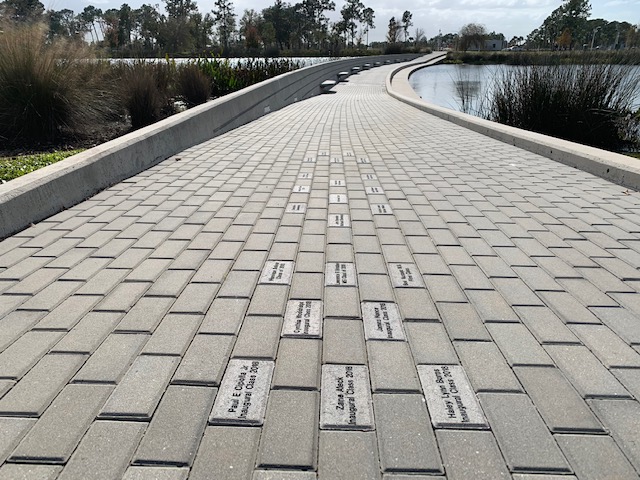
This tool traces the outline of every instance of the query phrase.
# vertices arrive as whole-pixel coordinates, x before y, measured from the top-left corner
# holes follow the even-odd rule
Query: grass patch
[[[84,150],[70,150],[57,152],[28,155],[13,157],[0,157],[0,184],[3,184],[11,180],[44,167],[58,162]]]

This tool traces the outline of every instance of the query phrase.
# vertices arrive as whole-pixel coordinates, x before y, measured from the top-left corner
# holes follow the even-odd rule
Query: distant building
[[[484,46],[483,50],[488,51],[499,51],[507,47],[507,41],[499,38],[493,39],[485,39]]]

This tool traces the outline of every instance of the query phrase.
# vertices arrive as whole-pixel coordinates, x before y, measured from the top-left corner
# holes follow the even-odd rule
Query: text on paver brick
[[[343,194],[330,194],[329,197],[329,203],[332,204],[347,204],[348,202],[347,196]]]
[[[304,337],[311,338],[320,338],[322,335],[322,302],[314,300],[290,300],[287,304],[282,332],[282,336]]]
[[[393,213],[391,208],[389,204],[372,204],[371,207],[371,211],[373,215],[392,215]]]
[[[310,191],[310,186],[299,185],[295,185],[293,189],[293,192],[296,193],[309,193]]]
[[[344,180],[339,179],[335,179],[330,181],[330,186],[344,186],[345,184]]]
[[[333,214],[329,216],[329,227],[350,227],[350,219],[349,215],[345,214]]]
[[[228,367],[220,387],[210,418],[210,423],[221,423],[245,425],[259,425],[263,423],[268,395],[274,368],[274,362],[245,359],[234,359],[229,361]]]
[[[372,430],[374,426],[371,394],[370,390],[368,368],[362,365],[324,365],[322,369],[322,387],[320,427],[324,429],[341,429]]]
[[[259,283],[274,284],[290,284],[290,282],[293,270],[293,261],[268,261],[263,269]]]
[[[460,428],[483,429],[489,428],[488,424],[477,399],[464,372],[463,367],[454,365],[418,365],[418,371],[432,423],[437,428]]]
[[[288,213],[301,213],[301,214],[306,212],[306,204],[304,203],[289,203],[286,208],[285,212]]]
[[[392,282],[394,287],[425,287],[421,276],[417,268],[414,264],[400,263],[389,264],[389,270]]]
[[[396,304],[388,302],[361,302],[365,333],[366,340],[398,340],[402,341],[406,339],[402,326],[400,314]]]
[[[352,263],[332,262],[326,264],[325,278],[326,276],[326,285],[352,286],[356,286],[355,265]]]

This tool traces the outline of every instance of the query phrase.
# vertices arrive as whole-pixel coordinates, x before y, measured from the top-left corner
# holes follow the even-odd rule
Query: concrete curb
[[[110,186],[134,175],[185,149],[215,137],[288,105],[319,94],[321,82],[328,79],[336,79],[339,72],[369,63],[389,61],[393,63],[418,58],[418,54],[395,55],[351,58],[311,66],[276,77],[170,117],[160,122],[136,131],[14,180],[0,186],[0,239],[4,238],[58,212],[74,205]]]
[[[409,76],[418,70],[432,65],[436,62],[430,59],[417,65],[406,65],[396,68],[387,76],[386,83],[387,92],[396,99],[431,114],[487,136],[592,174],[625,187],[640,191],[640,162],[634,158],[600,149],[492,122],[484,119],[431,104],[421,99],[409,84]]]

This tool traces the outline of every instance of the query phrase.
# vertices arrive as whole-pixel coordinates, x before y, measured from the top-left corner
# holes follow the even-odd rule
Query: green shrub
[[[80,43],[61,40],[47,41],[47,29],[41,24],[16,25],[4,24],[0,26],[0,80],[0,138],[10,143],[23,142],[57,142],[64,136],[81,134],[86,127],[101,119],[109,110],[108,86],[102,81],[106,67],[103,63],[90,61],[93,52]]]
[[[182,97],[186,104],[190,107],[204,103],[209,99],[211,89],[210,80],[202,71],[197,64],[191,63],[185,63],[177,69],[177,93]]]
[[[637,68],[603,64],[530,66],[508,70],[496,78],[485,115],[490,120],[592,146],[614,150],[623,149],[638,140],[631,132],[638,130],[632,126],[632,104],[640,82]]]

